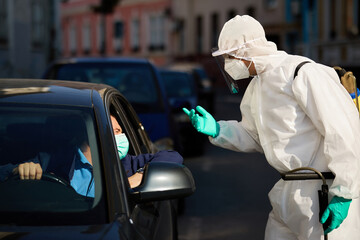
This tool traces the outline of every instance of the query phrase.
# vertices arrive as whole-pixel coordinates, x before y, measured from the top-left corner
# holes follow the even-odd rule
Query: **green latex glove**
[[[196,109],[202,116],[198,114],[196,114],[194,108],[190,111],[184,107],[183,110],[189,117],[192,124],[198,132],[205,134],[214,138],[218,136],[219,134],[220,127],[219,125],[210,113],[208,113],[205,109],[200,106],[197,106]]]
[[[331,221],[329,226],[326,230],[325,228],[324,234],[327,234],[333,230],[339,227],[342,222],[344,221],[348,214],[348,210],[351,202],[353,200],[349,199],[345,199],[341,197],[335,196],[334,196],[328,206],[325,210],[320,221],[323,224],[330,217],[331,217]]]

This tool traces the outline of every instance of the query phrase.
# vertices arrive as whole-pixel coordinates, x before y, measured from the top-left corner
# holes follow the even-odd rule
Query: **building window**
[[[359,35],[360,33],[360,19],[359,15],[360,11],[360,4],[359,2],[355,2],[357,3],[354,3],[353,16],[354,14],[354,24],[356,25],[357,35]]]
[[[44,16],[45,11],[43,3],[43,1],[37,1],[33,0],[31,6],[31,39],[33,48],[39,48],[43,47],[44,43],[45,35],[45,14]]]
[[[280,39],[281,39],[279,35],[277,34],[270,34],[266,35],[267,40],[273,42],[278,46],[281,46]]]
[[[359,34],[358,32],[357,19],[358,17],[355,9],[358,7],[359,2],[357,1],[344,1],[343,3],[342,1],[343,7],[343,13],[342,13],[344,24],[346,27],[347,28],[343,30],[346,30],[345,34],[349,37],[358,35]],[[315,6],[312,7],[315,8]]]
[[[232,9],[228,11],[228,20],[229,20],[236,16],[236,10]]]
[[[134,53],[135,52],[139,51],[140,47],[140,23],[139,19],[133,19],[131,22],[131,30],[130,36],[131,34],[131,39],[130,43],[131,45],[131,49]]]
[[[76,24],[73,22],[70,23],[69,32],[69,49],[71,53],[72,56],[76,55],[77,40],[76,35]]]
[[[185,50],[185,23],[183,19],[178,19],[176,23],[176,31],[178,34],[178,38],[179,42],[178,44],[178,48],[180,52],[184,52]]]
[[[124,28],[124,23],[122,21],[118,20],[114,22],[114,40],[113,38],[115,50],[117,53],[121,52],[123,48],[123,44]]]
[[[255,18],[256,18],[256,8],[253,6],[248,6],[245,11],[247,15],[251,16]]]
[[[150,33],[149,32],[150,38],[149,51],[164,50],[165,48],[165,21],[164,16],[160,15],[152,15],[154,16],[150,16],[150,29],[149,27]]]
[[[7,0],[0,0],[0,46],[6,46],[8,43],[8,23],[7,4]]]
[[[330,15],[328,16],[334,16],[330,18],[330,31],[329,36],[331,40],[333,40],[337,38],[336,23],[337,23],[336,14],[337,8],[335,0],[331,0],[330,3]]]
[[[103,28],[103,21],[104,21],[103,17],[99,17],[97,23],[96,39],[98,52],[103,54],[104,52],[104,46],[103,37],[104,33]]]
[[[82,34],[83,52],[86,56],[87,55],[90,53],[91,45],[91,28],[90,23],[88,19],[85,19],[83,25],[82,30]]]
[[[219,32],[218,25],[218,15],[217,13],[213,13],[211,17],[211,47],[216,47],[217,45],[218,36]]]
[[[277,8],[278,4],[278,0],[265,0],[265,5],[267,9],[272,10]]]
[[[296,53],[296,47],[300,38],[299,33],[295,31],[293,32],[288,32],[286,35],[286,46],[287,52],[292,53]]]
[[[194,36],[197,36],[196,41],[196,49],[197,53],[201,53],[203,49],[203,20],[201,16],[198,16],[196,19],[196,35]]]
[[[285,3],[287,4],[287,8],[288,10],[286,12],[287,14],[291,13],[287,18],[288,21],[291,22],[297,20],[299,20],[301,16],[301,4],[302,6],[301,0],[293,0],[292,1]]]

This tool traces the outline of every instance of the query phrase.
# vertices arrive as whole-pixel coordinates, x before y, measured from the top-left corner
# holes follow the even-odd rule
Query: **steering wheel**
[[[64,179],[58,176],[53,173],[49,172],[44,172],[46,173],[43,173],[41,178],[40,180],[51,182],[53,182],[61,184],[67,187],[71,187],[70,183]],[[19,174],[9,176],[7,180],[20,180],[20,178]]]
[[[51,173],[45,172],[47,173],[43,173],[42,176],[41,180],[52,182],[60,183],[61,184],[65,186],[71,187],[70,183],[66,180],[58,176],[53,173]]]

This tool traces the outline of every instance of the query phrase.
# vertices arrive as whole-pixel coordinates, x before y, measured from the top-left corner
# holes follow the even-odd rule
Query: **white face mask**
[[[125,134],[124,133],[120,133],[120,134],[115,135],[115,137],[117,148],[119,155],[120,159],[122,159],[127,155],[129,148],[129,142]]]
[[[224,64],[224,70],[235,80],[237,80],[249,78],[250,75],[249,70],[251,63],[250,63],[248,67],[247,67],[243,61],[236,59],[230,59],[226,58]]]

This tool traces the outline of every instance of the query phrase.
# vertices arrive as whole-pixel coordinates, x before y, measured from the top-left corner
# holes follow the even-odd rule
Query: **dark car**
[[[188,116],[183,112],[182,108],[195,109],[198,104],[197,88],[193,77],[190,73],[183,71],[178,71],[167,69],[159,69],[160,74],[166,90],[170,105],[172,109],[172,114],[178,127],[180,142],[183,148],[183,155],[190,156],[202,154],[204,149],[204,145],[206,138],[203,134],[198,133],[192,125]]]
[[[210,114],[215,114],[215,96],[216,98],[215,91],[213,81],[209,77],[207,73],[204,68],[200,65],[191,63],[178,63],[168,67],[171,69],[177,71],[185,71],[191,74],[195,82],[196,88],[197,90],[198,104],[206,109]]]
[[[166,162],[151,162],[145,166],[142,182],[139,186],[131,189],[123,165],[120,160],[111,123],[110,116],[115,116],[130,142],[129,154],[137,155],[151,152],[151,143],[142,125],[130,104],[117,90],[107,85],[65,81],[0,79],[0,193],[0,238],[13,239],[149,239],[176,239],[177,235],[175,210],[171,200],[188,196],[194,192],[195,186],[191,172],[182,164]],[[74,157],[70,152],[83,150],[83,146],[88,146],[91,165],[85,164],[91,173],[91,178],[83,193],[74,187],[66,178],[77,169],[77,165],[82,163],[73,161]],[[39,160],[44,170],[41,180],[20,180],[17,174],[5,171],[10,164],[30,163],[29,159]],[[94,187],[92,196],[88,191]]]
[[[123,58],[74,58],[72,59],[62,59],[57,61],[50,65],[43,77],[49,79],[67,80],[107,84],[119,90],[128,100],[132,105],[137,113],[150,137],[158,149],[174,149],[181,152],[176,131],[176,127],[170,113],[170,108],[168,104],[163,84],[159,80],[159,74],[156,68],[147,59]]]

